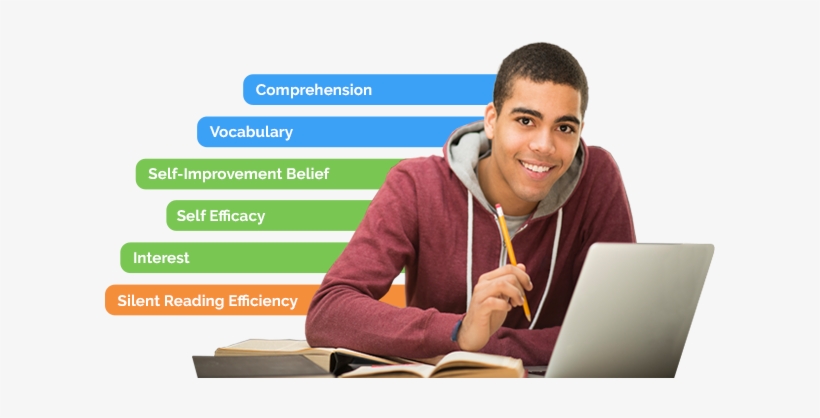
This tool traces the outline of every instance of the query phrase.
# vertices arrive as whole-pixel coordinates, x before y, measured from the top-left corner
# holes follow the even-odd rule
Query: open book
[[[327,371],[339,375],[361,365],[392,365],[409,363],[414,364],[422,364],[411,360],[395,357],[380,357],[344,348],[322,348],[310,347],[305,340],[276,340],[250,339],[230,346],[218,348],[215,352],[215,356],[265,356],[288,355],[302,355],[315,363]]]
[[[528,376],[521,360],[503,356],[471,352],[458,351],[445,355],[436,365],[416,364],[382,365],[364,366],[338,376],[344,378],[367,377],[384,377],[395,378],[399,377],[446,378],[518,378]]]

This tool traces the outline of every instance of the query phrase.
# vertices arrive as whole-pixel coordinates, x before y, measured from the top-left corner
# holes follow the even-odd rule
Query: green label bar
[[[124,271],[130,273],[326,273],[347,245],[346,243],[175,243],[126,243],[121,249],[121,266]]]
[[[139,187],[145,189],[324,189],[378,189],[384,181],[389,170],[398,163],[400,159],[143,159],[136,164],[136,181]]]
[[[249,201],[177,200],[169,203],[166,212],[168,228],[177,231],[355,231],[362,219],[371,201],[363,200],[329,201],[325,200],[275,201]]]

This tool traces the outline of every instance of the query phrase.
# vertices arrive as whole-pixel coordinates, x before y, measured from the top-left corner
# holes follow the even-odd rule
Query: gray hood
[[[489,204],[480,187],[475,171],[479,160],[489,155],[491,151],[490,142],[484,131],[483,119],[461,127],[452,133],[445,146],[447,160],[454,173],[475,197],[494,214],[496,209]],[[538,205],[532,217],[536,218],[553,214],[568,200],[581,177],[585,154],[582,140],[574,159],[566,173],[558,180],[545,198]]]

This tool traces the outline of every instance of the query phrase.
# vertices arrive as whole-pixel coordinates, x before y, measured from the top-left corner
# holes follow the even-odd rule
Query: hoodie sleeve
[[[586,174],[586,184],[577,197],[584,203],[578,212],[583,214],[570,220],[570,214],[564,211],[564,223],[559,244],[559,259],[556,263],[557,270],[554,277],[564,277],[576,283],[588,251],[592,244],[598,242],[636,242],[632,216],[624,185],[617,165],[611,155],[601,148],[590,147],[589,170]],[[500,328],[481,351],[487,353],[506,355],[522,359],[525,365],[544,365],[549,363],[561,326],[532,330],[526,329]],[[568,223],[579,224],[580,251],[561,247],[561,242],[569,242],[569,235],[574,228],[568,228]]]
[[[312,300],[306,319],[306,337],[309,344],[315,347],[342,347],[373,354],[411,358],[428,358],[459,349],[457,344],[449,339],[450,333],[462,315],[440,312],[436,309],[398,308],[379,301],[384,296],[403,267],[412,263],[417,254],[418,232],[418,199],[415,181],[405,168],[407,161],[402,161],[390,171],[385,182],[374,197],[361,223],[343,252],[327,273],[322,284]]]

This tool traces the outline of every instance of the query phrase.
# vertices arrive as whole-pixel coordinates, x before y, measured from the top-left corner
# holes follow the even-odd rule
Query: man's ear
[[[497,118],[497,113],[493,102],[490,102],[485,109],[484,122],[484,128],[486,136],[491,140],[494,138],[494,131]]]

